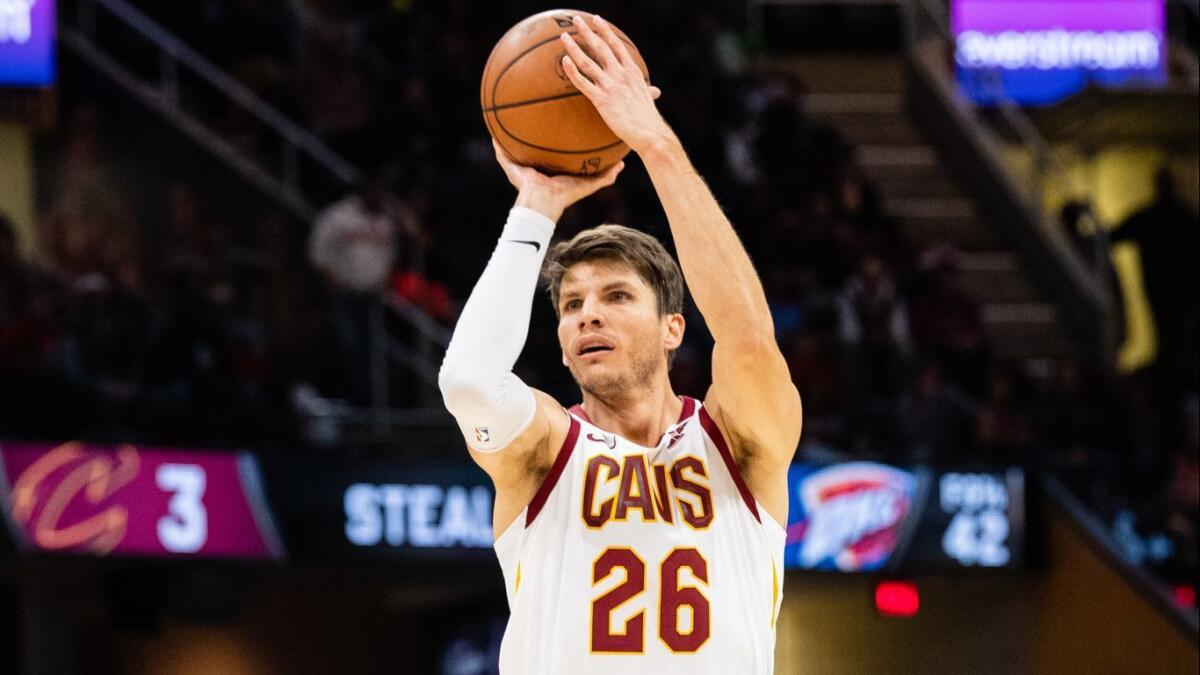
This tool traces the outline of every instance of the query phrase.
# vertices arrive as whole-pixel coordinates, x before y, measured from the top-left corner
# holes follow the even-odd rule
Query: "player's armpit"
[[[496,490],[493,521],[496,536],[507,528],[533,498],[550,468],[569,431],[570,419],[563,407],[551,396],[533,388],[536,405],[533,420],[519,435],[497,452],[481,452],[467,445],[471,457],[491,478]]]
[[[786,489],[779,490],[798,445],[802,424],[802,407],[800,397],[791,379],[786,362],[773,340],[764,338],[761,343],[715,344],[713,354],[713,382],[703,403],[729,442],[733,454],[752,493],[782,522],[786,521]]]

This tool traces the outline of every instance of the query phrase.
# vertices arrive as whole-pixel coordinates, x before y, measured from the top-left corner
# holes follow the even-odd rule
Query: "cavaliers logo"
[[[11,512],[16,523],[29,533],[38,548],[52,551],[70,549],[104,555],[112,551],[125,536],[128,522],[128,510],[118,504],[102,508],[102,504],[137,475],[141,462],[136,449],[127,445],[121,446],[112,454],[87,453],[80,443],[73,442],[61,445],[41,456],[17,477],[11,495]],[[82,518],[74,517],[67,523],[63,516],[69,506],[73,512],[84,511],[87,515]]]

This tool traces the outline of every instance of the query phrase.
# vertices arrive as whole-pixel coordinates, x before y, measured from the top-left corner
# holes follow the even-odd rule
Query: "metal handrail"
[[[423,338],[428,340],[444,350],[448,347],[452,333],[422,310],[399,294],[394,292],[387,292],[383,297],[384,304],[397,315],[406,318],[413,327],[417,329]]]
[[[250,90],[137,9],[122,0],[79,0],[80,29],[89,38],[94,40],[94,6],[100,6],[159,48],[169,58],[163,60],[164,82],[168,98],[178,84],[176,65],[182,63],[216,89],[240,105],[285,140],[284,153],[284,182],[291,188],[296,188],[297,177],[294,154],[296,149],[300,149],[348,186],[356,183],[362,174],[359,170],[322,142],[317,136],[293,122]]]
[[[1044,473],[1038,476],[1044,495],[1068,517],[1069,521],[1103,562],[1119,576],[1185,638],[1195,641],[1200,633],[1200,617],[1194,609],[1188,611],[1173,601],[1168,584],[1146,568],[1129,559],[1114,540],[1110,530],[1094,511],[1052,474]]]
[[[992,92],[1001,123],[1007,123],[1018,144],[1026,148],[1036,163],[1034,171],[1022,175],[1005,168],[999,140],[983,121],[975,118],[975,107],[963,99],[945,72],[944,55],[954,42],[945,3],[938,9],[927,0],[907,0],[901,6],[904,19],[905,39],[917,78],[929,86],[939,108],[945,108],[945,120],[960,126],[956,131],[971,148],[966,154],[979,154],[981,178],[998,182],[994,193],[979,196],[997,209],[1018,209],[1011,223],[1004,224],[1039,272],[1047,291],[1054,296],[1069,318],[1078,339],[1086,340],[1090,351],[1106,369],[1115,364],[1115,332],[1109,250],[1106,229],[1089,213],[1095,234],[1092,249],[1081,255],[1045,211],[1044,192],[1048,185],[1064,184],[1064,195],[1077,196],[1076,185],[1024,111],[1003,91]],[[983,83],[990,88],[994,82]]]
[[[999,79],[998,72],[985,79],[998,111],[1023,146],[1027,148],[1034,159],[1039,178],[1051,180],[1061,188],[1062,194],[1077,197],[1077,191],[1069,171],[1053,151],[1049,144],[1020,106],[1007,93]],[[1092,231],[1092,267],[1103,284],[1109,278],[1110,264],[1107,226],[1090,208],[1081,215]],[[950,44],[954,44],[954,37],[948,18],[931,6],[932,0],[913,0],[913,4],[920,8],[936,27],[943,40]]]
[[[309,222],[318,215],[300,191],[298,158],[301,151],[347,186],[358,183],[363,172],[323,143],[319,138],[258,97],[252,91],[124,0],[78,0],[75,28],[63,26],[60,39],[133,95],[171,121],[176,127],[230,164],[234,169],[253,184],[272,195],[299,217]],[[237,149],[183,109],[179,100],[179,68],[181,64],[254,116],[282,139],[282,176],[272,176],[266,168]],[[383,298],[385,308],[415,329],[419,338],[417,350],[397,349],[383,330],[382,317],[373,317],[372,371],[376,374],[372,382],[372,408],[378,410],[387,405],[386,357],[399,363],[427,382],[437,374],[433,345],[445,348],[449,341],[449,332],[417,306],[391,294]],[[96,39],[96,10],[100,7],[160,50],[160,81],[146,84],[99,48]]]

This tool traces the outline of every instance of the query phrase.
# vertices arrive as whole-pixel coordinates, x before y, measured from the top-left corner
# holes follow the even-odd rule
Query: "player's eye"
[[[581,305],[581,301],[577,299],[573,299],[566,302],[564,306],[564,310],[571,310],[578,309]]]
[[[611,299],[618,300],[622,300],[627,299],[631,296],[623,291],[614,291],[610,296]]]

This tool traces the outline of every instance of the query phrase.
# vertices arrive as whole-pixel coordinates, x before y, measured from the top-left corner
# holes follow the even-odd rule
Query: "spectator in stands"
[[[58,299],[62,294],[55,278],[22,258],[12,222],[0,213],[0,432],[10,437],[25,435],[41,436],[76,432],[78,422],[94,409],[93,402],[66,372],[63,335],[57,319],[62,310]]]
[[[882,257],[898,279],[908,277],[914,258],[907,242],[894,219],[884,213],[882,199],[852,153],[846,153],[835,166],[829,167],[830,177],[827,189],[832,199],[836,221],[835,238],[842,251],[841,257],[854,261],[868,252]]]
[[[1112,415],[1105,386],[1098,376],[1085,370],[1084,365],[1077,359],[1068,359],[1052,365],[1052,371],[1035,397],[1032,421],[1034,435],[1046,450],[1046,465],[1069,476],[1076,474],[1082,484],[1086,474],[1096,469],[1111,469],[1116,465],[1110,451]]]
[[[370,401],[369,351],[371,347],[369,329],[371,320],[381,320],[379,296],[391,278],[402,239],[412,261],[418,261],[427,239],[411,210],[387,191],[387,177],[376,174],[364,180],[354,192],[329,207],[319,215],[309,239],[309,259],[323,275],[333,292],[330,315],[348,382],[349,397],[356,404],[367,405]]]
[[[769,189],[795,189],[802,166],[810,161],[803,151],[808,140],[809,126],[804,110],[804,85],[794,74],[780,72],[767,75],[759,86],[755,88],[748,100],[751,115],[755,119],[752,146],[753,156],[758,167],[757,174]]]
[[[166,240],[164,247],[166,253],[162,261],[166,274],[194,276],[201,285],[213,285],[219,280],[227,280],[230,270],[226,269],[226,259],[232,248],[227,227],[211,218],[205,213],[199,197],[193,188],[184,183],[176,182],[168,187],[164,194],[162,230],[161,234]]]
[[[1125,340],[1125,316],[1124,299],[1119,280],[1112,262],[1108,245],[1109,241],[1107,236],[1101,241],[1097,236],[1097,228],[1100,224],[1090,204],[1084,201],[1072,200],[1063,205],[1059,213],[1060,224],[1081,260],[1086,264],[1109,295],[1113,306],[1114,341],[1117,345]]]
[[[18,370],[23,370],[42,362],[52,347],[56,338],[51,307],[42,293],[38,291],[39,281],[37,271],[22,259],[15,230],[8,217],[0,213],[0,373],[11,374]]]
[[[137,237],[137,219],[102,145],[99,115],[93,103],[84,103],[73,110],[66,125],[62,154],[57,163],[58,171],[50,190],[50,208],[40,216],[38,230],[44,263],[68,283],[96,274],[108,284],[133,292],[142,291],[141,251]]]
[[[843,288],[836,301],[840,336],[847,350],[850,388],[849,399],[866,402],[893,397],[897,393],[911,350],[910,330],[907,306],[885,262],[878,256],[869,253],[860,260],[857,272]]]
[[[1192,584],[1194,589],[1200,579],[1195,578],[1200,565],[1200,404],[1194,391],[1183,402],[1180,417],[1182,421],[1183,437],[1180,450],[1174,453],[1171,460],[1172,470],[1171,481],[1166,490],[1166,504],[1167,508],[1166,529],[1175,542],[1177,553],[1171,572],[1177,581]]]
[[[1145,293],[1153,314],[1159,345],[1157,361],[1161,384],[1173,383],[1170,388],[1176,393],[1183,386],[1195,386],[1197,355],[1197,316],[1200,312],[1200,274],[1195,263],[1195,254],[1200,248],[1200,221],[1178,196],[1174,178],[1166,166],[1156,174],[1156,197],[1149,206],[1133,214],[1110,234],[1112,243],[1131,241],[1139,245]]]
[[[826,344],[821,334],[815,331],[802,331],[786,343],[784,354],[794,381],[798,389],[805,392],[805,419],[833,415],[840,411],[844,404],[842,392],[843,385],[837,351]]]
[[[906,462],[930,462],[936,464],[961,462],[971,443],[971,423],[976,414],[977,404],[961,389],[946,379],[941,364],[934,358],[925,358],[917,369],[916,376],[906,391],[901,394],[895,408],[893,425],[896,438],[903,453],[899,459]]]
[[[914,340],[922,352],[934,355],[945,367],[947,376],[956,383],[974,393],[982,392],[983,379],[989,359],[979,304],[962,288],[958,251],[948,247],[939,247],[928,250],[921,255],[911,289],[909,306]]]
[[[994,367],[986,380],[983,399],[977,415],[975,429],[975,446],[979,457],[990,465],[999,466],[1028,463],[1028,452],[1030,448],[1032,422],[1026,394],[1014,369],[1000,365]]]

